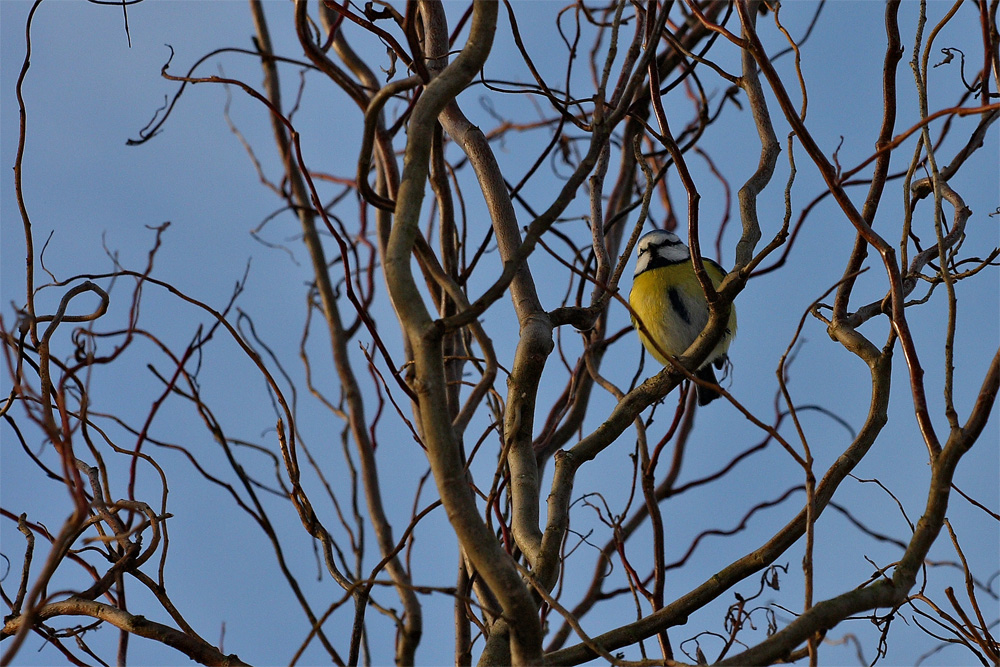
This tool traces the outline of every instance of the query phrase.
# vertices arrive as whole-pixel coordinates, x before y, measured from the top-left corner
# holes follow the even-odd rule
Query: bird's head
[[[637,245],[637,261],[635,271],[636,276],[648,269],[655,258],[671,263],[686,260],[690,255],[687,247],[676,234],[663,230],[653,230],[641,237]]]

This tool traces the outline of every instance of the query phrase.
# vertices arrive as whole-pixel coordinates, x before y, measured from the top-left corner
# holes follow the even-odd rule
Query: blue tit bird
[[[673,232],[654,230],[644,235],[637,244],[637,261],[629,302],[634,314],[632,320],[643,345],[656,360],[665,365],[669,363],[660,350],[674,357],[680,356],[700,334],[709,320],[709,308],[701,286],[694,272],[687,246]],[[736,313],[733,306],[723,337],[694,374],[697,378],[717,385],[717,380],[713,368],[722,369],[728,359],[727,352],[737,328]],[[727,273],[720,265],[709,259],[703,259],[704,268],[713,285],[718,287]],[[707,387],[696,385],[698,403],[703,406],[720,397],[719,393]],[[655,346],[637,324],[637,317],[659,347]]]

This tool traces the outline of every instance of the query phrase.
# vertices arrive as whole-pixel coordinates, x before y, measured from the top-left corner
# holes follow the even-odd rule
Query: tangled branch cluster
[[[169,60],[161,71],[176,95],[131,144],[151,147],[192,84],[214,85],[252,102],[268,117],[280,164],[270,166],[228,117],[230,126],[282,208],[252,231],[262,241],[277,220],[294,218],[310,272],[303,333],[271,345],[240,306],[246,276],[221,310],[178,288],[153,270],[168,227],[159,226],[145,266],[37,282],[42,259],[23,189],[23,155],[31,109],[22,96],[30,58],[19,76],[20,142],[14,172],[27,258],[26,294],[1,327],[10,390],[2,406],[6,447],[20,447],[35,475],[70,501],[62,526],[54,532],[31,516],[32,498],[4,497],[3,516],[27,539],[23,559],[6,540],[3,555],[23,565],[4,579],[4,665],[13,661],[33,632],[74,663],[105,662],[87,642],[101,624],[118,627],[117,662],[126,664],[132,634],[161,643],[203,664],[244,664],[192,628],[166,579],[170,531],[186,531],[169,510],[175,458],[187,464],[184,482],[219,489],[271,546],[278,573],[306,619],[288,652],[293,663],[317,648],[335,664],[371,663],[374,643],[391,643],[397,664],[416,664],[420,646],[452,637],[455,663],[575,665],[598,657],[614,664],[764,664],[802,659],[817,665],[824,640],[885,655],[893,618],[913,619],[916,627],[989,665],[1000,659],[996,625],[982,599],[997,600],[996,577],[975,572],[949,519],[949,503],[968,503],[993,526],[998,509],[960,491],[954,475],[986,429],[1000,383],[1000,347],[985,366],[955,372],[963,326],[958,307],[964,285],[995,278],[1000,250],[969,243],[971,226],[996,224],[966,204],[965,170],[996,137],[998,60],[997,1],[958,2],[932,26],[923,5],[887,1],[878,132],[868,157],[849,167],[823,148],[809,105],[808,37],[823,26],[819,2],[804,35],[793,37],[777,4],[747,0],[635,1],[547,8],[552,46],[541,55],[526,24],[540,8],[505,1],[376,3],[296,0],[290,22],[303,56],[276,53],[262,1],[250,0],[255,50],[220,48],[182,72]],[[699,438],[690,378],[723,335],[730,309],[775,274],[786,277],[821,203],[836,205],[835,237],[850,239],[834,277],[790,329],[773,333],[789,345],[778,361],[773,416],[762,416],[746,389],[720,387],[745,445],[705,475],[689,473],[688,446]],[[625,357],[631,331],[621,281],[640,234],[652,225],[682,231],[712,316],[686,353],[657,374]],[[893,438],[895,404],[911,405],[930,468],[919,518],[904,537],[885,534],[843,501],[855,472],[877,444]],[[791,369],[805,326],[817,323],[868,372],[861,425],[836,438],[837,456],[816,452],[807,414],[845,425],[837,395],[820,407],[794,398]],[[203,388],[214,380],[201,366],[213,340],[231,344],[269,393],[275,426],[256,443],[240,438]],[[744,466],[775,450],[795,470],[778,496],[738,507],[736,527],[698,527],[691,538],[675,536],[670,505],[708,490],[721,506]],[[872,564],[874,575],[848,585],[820,566],[818,520],[842,515],[860,539],[892,544],[899,556]],[[961,94],[944,102],[928,85],[937,36],[972,7],[982,33],[944,54],[961,53]],[[330,117],[350,117],[360,130],[352,146],[328,146],[295,118],[307,87],[331,89],[343,101]],[[130,363],[127,350],[146,355],[154,400],[137,421],[92,386]],[[413,558],[415,537],[435,514],[445,516],[451,533],[439,548],[458,564],[454,585],[429,584],[435,563]],[[184,345],[168,342],[174,332],[145,329],[142,307],[152,292],[193,313],[202,321]],[[617,444],[633,469],[623,503],[581,483]],[[186,406],[221,450],[221,460],[173,439],[160,414],[174,404]],[[379,447],[413,447],[425,469],[411,503],[384,481],[393,463]],[[777,517],[771,529],[703,576],[704,542],[741,535],[761,515]],[[305,584],[286,522],[294,512],[330,584],[318,595]],[[721,128],[758,148],[755,164],[733,165],[708,142]],[[252,60],[263,68],[263,83],[206,71],[223,54]],[[924,343],[913,321],[928,302],[946,312],[941,346]],[[801,556],[801,604],[769,599],[795,574],[786,561]],[[525,78],[496,79],[501,33]],[[736,257],[718,290],[706,276],[701,257]],[[805,170],[823,185],[805,206],[792,202]],[[428,596],[453,600],[450,623],[425,615]],[[877,627],[875,647],[843,626],[863,615]],[[303,80],[292,106],[282,97],[282,78],[296,67]],[[936,568],[958,577],[965,596],[928,582]],[[943,562],[929,555],[945,530],[958,560]],[[634,618],[596,618],[599,609],[614,602],[634,610]],[[719,222],[702,215],[704,192],[725,203]],[[912,86],[900,91],[904,42],[911,45]],[[900,107],[915,93],[918,120],[903,126]],[[666,429],[653,416],[680,386]],[[915,36],[900,34],[900,11],[917,13]],[[311,159],[317,145],[334,155],[330,174]],[[126,603],[126,590],[137,586],[149,611]],[[304,424],[320,409],[325,441]],[[495,126],[481,130],[476,95]],[[379,635],[372,611],[387,618],[392,631]],[[333,469],[325,462],[337,444],[344,456]],[[946,368],[940,382],[925,373],[930,363]],[[975,396],[964,412],[955,385]],[[51,316],[40,305],[54,293],[60,298]],[[784,202],[781,224],[772,222],[775,201]],[[506,145],[517,146],[518,162],[503,159]],[[72,315],[95,297],[92,313]]]

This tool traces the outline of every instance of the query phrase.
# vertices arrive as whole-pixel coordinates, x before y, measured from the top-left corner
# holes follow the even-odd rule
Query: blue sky
[[[299,385],[301,435],[335,486],[346,489],[348,476],[339,449],[343,425],[308,397],[298,354],[310,267],[293,216],[286,212],[267,223],[259,236],[290,251],[266,247],[249,234],[283,204],[265,187],[223,115],[228,92],[217,84],[188,87],[159,136],[141,146],[126,146],[177,87],[158,75],[173,46],[172,73],[182,73],[207,52],[225,45],[251,49],[252,23],[245,2],[146,2],[128,9],[129,47],[121,8],[48,1],[35,12],[31,66],[24,84],[28,129],[24,168],[25,196],[38,249],[50,236],[43,263],[58,279],[112,270],[111,250],[124,267],[141,270],[155,235],[148,229],[170,221],[153,275],[217,309],[223,307],[247,270],[245,291],[236,302]],[[305,637],[303,614],[279,576],[270,545],[223,491],[200,480],[181,456],[155,452],[170,478],[168,590],[187,620],[211,642],[224,635],[224,648],[255,664],[285,664]],[[805,309],[839,279],[855,234],[829,198],[812,212],[785,269],[752,281],[737,301],[741,328],[732,349],[731,393],[767,422],[773,414],[776,365]],[[878,126],[883,29],[879,2],[829,2],[804,53],[803,72],[809,87],[809,127],[823,150],[850,167],[870,156]],[[735,527],[748,509],[801,483],[801,472],[775,444],[737,469],[729,481],[668,500],[663,506],[673,561],[703,529]],[[27,1],[0,1],[0,189],[2,312],[7,327],[24,298],[24,241],[11,178],[18,135],[14,85],[23,56]],[[204,394],[229,436],[277,448],[270,397],[262,380],[235,344],[220,333],[206,349],[200,377]],[[808,317],[790,384],[797,405],[825,404],[856,429],[868,408],[867,368],[828,337],[821,323]],[[913,415],[905,366],[897,350],[889,427],[854,474],[884,481],[914,521],[922,511],[929,468]],[[357,109],[312,72],[295,121],[311,169],[352,178],[361,126]],[[964,420],[1000,337],[996,271],[960,283],[956,405]],[[884,566],[900,555],[893,546],[868,540],[859,548],[843,516],[830,510],[818,524],[818,599],[861,584],[872,569],[865,556]],[[140,423],[161,388],[145,365],[170,370],[168,359],[141,340],[112,369],[92,376],[93,407]],[[6,426],[0,427],[3,507],[56,528],[68,509],[64,490],[35,473]],[[998,244],[998,138],[996,127],[953,185],[972,210],[965,249],[982,257]],[[391,410],[379,425],[381,480],[397,534],[408,522],[426,460]],[[717,402],[701,414],[681,482],[707,475],[763,437],[733,407]],[[758,516],[734,539],[708,538],[682,573],[668,580],[668,596],[681,594],[760,543],[802,506],[802,493]],[[263,494],[296,575],[320,613],[341,591],[325,574],[318,580],[313,548],[289,504]],[[705,137],[705,147],[735,185],[755,168],[759,147],[748,113],[730,111]],[[942,408],[944,300],[940,296],[910,311],[937,429],[946,429]],[[620,510],[628,494],[634,433],[630,432],[579,473],[574,494],[595,493]],[[982,511],[955,497],[949,515],[974,570],[988,577],[997,571],[1000,530]],[[226,474],[225,460],[194,410],[180,401],[167,403],[154,424],[153,435],[190,448],[214,472]],[[210,317],[147,285],[140,324],[180,349]],[[444,511],[436,510],[418,529],[412,562],[429,563],[417,584],[453,586],[457,565]],[[959,488],[997,512],[1000,438],[995,417],[955,478]],[[906,525],[893,500],[873,485],[847,479],[842,502],[874,528],[905,540]],[[267,116],[262,107],[234,88],[229,113],[273,179],[280,170]],[[555,4],[514,3],[526,41],[544,74],[556,78],[563,67],[563,48],[539,17]],[[428,630],[417,657],[425,665],[452,661],[450,597],[435,594],[423,597]],[[820,471],[833,462],[850,438],[845,429],[821,414],[805,412],[802,420]],[[909,2],[900,13],[905,57],[899,69],[899,131],[919,119],[909,66],[917,4]],[[765,240],[780,226],[788,164],[785,123],[770,99],[783,152],[773,182],[759,202]],[[707,164],[691,158],[692,173],[702,188],[703,244],[715,234],[724,206]],[[541,146],[539,135],[515,135],[494,146],[501,167],[520,177]],[[513,310],[505,299],[483,317],[503,365],[517,341]],[[200,66],[199,75],[223,74],[259,85],[261,68],[251,57],[226,53]],[[275,52],[298,57],[289,3],[267,2]],[[957,61],[931,70],[932,111],[958,102]],[[607,377],[625,386],[635,373],[639,342],[629,335],[606,361]],[[797,145],[794,214],[823,189],[816,171]],[[318,329],[308,341],[317,388],[335,398],[339,389]],[[896,244],[904,191],[899,180],[890,183],[876,224]],[[779,601],[793,610],[801,609],[800,544],[779,561],[790,565]],[[528,80],[502,33],[486,77]],[[628,600],[599,607],[584,623],[590,633],[602,632],[635,614]],[[964,47],[978,30],[974,14],[964,7],[935,44]],[[852,306],[883,297],[886,283],[880,263],[870,258]],[[131,647],[134,664],[171,664],[183,659],[171,650],[135,638]],[[391,663],[390,624],[372,610],[373,663]],[[926,639],[892,643],[885,664],[909,664],[935,644]],[[485,129],[495,125],[478,86],[463,94],[463,109]],[[385,298],[372,311],[391,350],[401,359],[397,327]],[[133,286],[126,279],[115,284],[108,321],[124,325]],[[61,657],[33,636],[18,656],[18,664],[51,664]],[[794,36],[804,33],[813,3],[788,3],[781,17]],[[594,553],[581,548],[571,559],[581,579],[566,581],[568,599],[590,579]],[[0,524],[3,552],[18,569],[23,539],[6,519]],[[719,628],[727,597],[692,618],[686,628]],[[489,97],[494,112],[524,119],[534,117],[515,97]],[[351,611],[344,608],[325,627],[337,647],[345,646]],[[614,405],[611,397],[596,391],[586,431],[597,426]],[[565,281],[537,280],[547,308],[561,304]],[[246,451],[241,462],[263,479],[274,479],[268,458]],[[564,378],[553,356],[543,384],[543,397],[560,392]],[[581,196],[560,225],[578,236],[587,201]],[[733,220],[724,234],[722,264],[731,265],[740,226]],[[668,112],[687,122],[692,104],[678,92],[667,98]],[[539,207],[560,184],[551,178],[524,192]],[[464,191],[471,220],[484,219],[485,211],[471,182]],[[951,156],[972,119],[960,119],[940,152]],[[602,528],[592,511],[574,510],[574,531]],[[136,586],[129,608],[164,622]],[[887,322],[877,318],[861,330],[880,346],[887,337]],[[652,437],[659,439],[668,424],[676,393],[659,410]],[[296,96],[298,68],[282,68],[286,105]],[[63,292],[53,287],[38,295],[39,311],[52,310]],[[852,647],[823,647],[832,664],[850,663]],[[873,626],[861,620],[835,633],[856,632],[872,645]],[[385,50],[358,37],[362,53],[383,63]],[[491,449],[473,471],[488,480],[496,457]],[[953,664],[969,655],[945,650],[927,664]],[[931,581],[962,587],[962,578],[934,569]],[[905,169],[915,144],[902,146],[891,171]],[[770,49],[781,42],[768,18],[760,29]],[[954,551],[942,540],[930,558],[955,561]],[[579,336],[568,329],[560,333],[568,350],[579,350]],[[628,313],[613,308],[611,331],[627,325]],[[325,655],[314,642],[302,663],[323,662]],[[929,2],[930,26],[951,6]],[[736,51],[721,49],[723,65],[737,72]],[[554,264],[536,255],[531,264],[540,277]],[[706,87],[718,97],[726,84],[705,74]],[[112,646],[116,635],[105,627],[93,643]],[[794,90],[791,56],[778,69]],[[392,591],[376,589],[382,603],[399,606]],[[75,571],[51,588],[79,586]],[[146,469],[149,494],[158,500],[159,485]],[[581,62],[576,83],[584,91],[589,74]],[[370,534],[366,566],[379,560]],[[109,434],[127,444],[130,436],[109,424]],[[367,377],[360,350],[353,344],[360,375]],[[496,272],[500,262],[490,253],[484,266]],[[669,185],[677,203],[682,186],[675,178]],[[924,208],[919,233],[931,237]],[[417,506],[435,498],[429,484]],[[648,533],[630,548],[642,554]],[[28,443],[45,454],[37,432]],[[321,504],[329,522],[335,524],[329,503]],[[995,616],[997,599],[982,598]],[[120,475],[126,463],[109,458]],[[859,204],[865,188],[850,191]]]

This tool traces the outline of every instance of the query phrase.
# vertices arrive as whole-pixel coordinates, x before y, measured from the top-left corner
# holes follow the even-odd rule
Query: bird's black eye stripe
[[[638,257],[645,253],[657,251],[664,248],[672,246],[682,245],[681,240],[677,239],[675,240],[669,240],[658,243],[651,242],[643,246],[640,246],[638,250]]]

